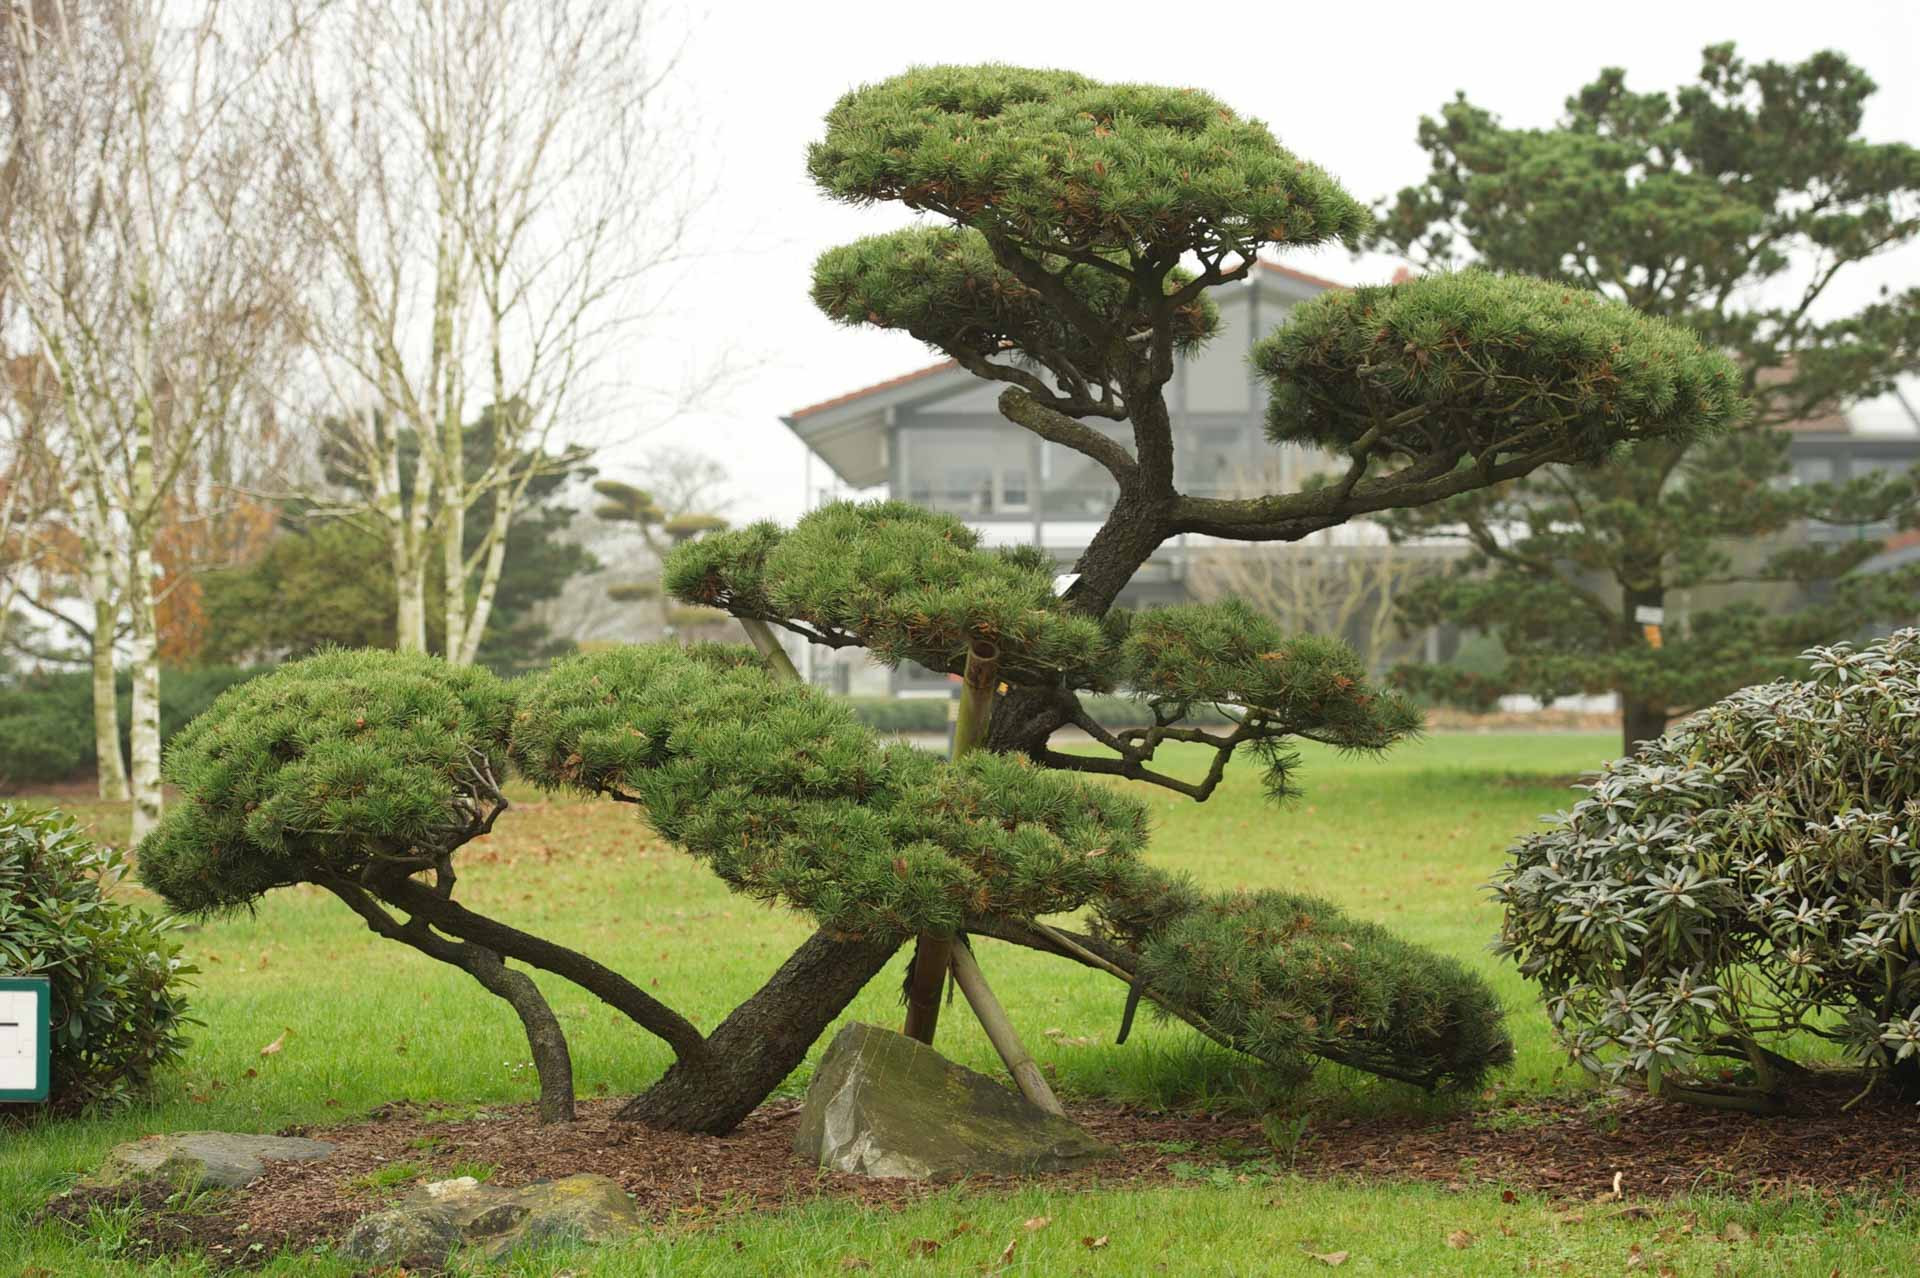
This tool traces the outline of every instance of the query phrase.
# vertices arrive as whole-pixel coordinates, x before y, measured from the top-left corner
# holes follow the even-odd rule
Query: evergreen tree
[[[1441,500],[1564,461],[1598,462],[1623,442],[1688,438],[1739,413],[1736,369],[1681,329],[1562,285],[1474,272],[1319,298],[1258,348],[1275,440],[1316,442],[1350,459],[1337,481],[1302,491],[1223,501],[1178,492],[1166,396],[1176,353],[1202,344],[1218,324],[1206,290],[1244,277],[1263,246],[1356,240],[1368,218],[1332,180],[1206,94],[1002,66],[923,68],[847,95],[808,160],[822,189],[851,203],[898,200],[947,220],[829,251],[816,266],[814,298],[836,320],[906,329],[1006,389],[1000,408],[1014,424],[1087,455],[1115,476],[1121,496],[1061,595],[1038,549],[987,550],[961,522],[898,502],[829,505],[787,530],[765,523],[688,540],[669,556],[664,584],[678,599],[738,616],[760,652],[650,644],[569,659],[509,690],[416,656],[334,653],[232,692],[170,757],[186,802],[141,852],[144,880],[180,909],[232,908],[284,882],[318,882],[383,933],[460,965],[522,1012],[552,1116],[565,1113],[565,1041],[503,957],[571,975],[675,1046],[676,1064],[623,1114],[667,1127],[725,1132],[764,1099],[905,940],[917,937],[908,1008],[923,1009],[950,969],[979,1009],[969,934],[1022,944],[1118,977],[1140,999],[1287,1074],[1321,1057],[1424,1086],[1469,1086],[1512,1054],[1494,994],[1472,973],[1303,896],[1204,893],[1140,860],[1146,817],[1137,797],[1063,772],[1130,778],[1205,800],[1242,747],[1260,757],[1273,795],[1292,792],[1295,738],[1377,752],[1419,727],[1413,706],[1371,686],[1357,658],[1336,640],[1288,635],[1231,600],[1128,615],[1113,600],[1158,544],[1187,531],[1243,540],[1293,540],[1360,514]],[[679,1017],[556,949],[453,904],[453,852],[498,813],[506,759],[537,785],[585,791],[642,807],[653,827],[740,891],[807,911],[820,929],[710,1035],[681,1036]],[[830,699],[797,683],[769,627],[964,676],[955,759],[882,746]],[[1111,732],[1086,712],[1080,692],[1136,691],[1152,709],[1152,727]],[[1154,766],[1169,740],[1211,751],[1198,778]],[[1052,730],[1083,727],[1099,753],[1053,751]],[[1084,906],[1093,923],[1083,934],[1044,921]],[[1213,732],[1188,719],[1201,706],[1223,709],[1230,726]],[[1125,422],[1130,443],[1094,426]]]
[[[595,493],[603,500],[593,509],[597,519],[629,527],[638,532],[657,568],[645,577],[614,582],[607,588],[608,597],[620,603],[651,602],[661,637],[672,636],[716,621],[726,622],[726,614],[695,606],[677,605],[660,586],[659,569],[672,549],[692,539],[728,527],[727,519],[703,505],[710,491],[724,481],[724,472],[717,463],[694,454],[668,450],[654,454],[645,467],[648,477],[645,487],[607,478],[593,483]]]
[[[1356,658],[1336,641],[1285,637],[1247,608],[1219,602],[1132,616],[1113,606],[1122,589],[1162,542],[1187,532],[1245,541],[1296,540],[1359,515],[1432,503],[1562,462],[1599,463],[1625,442],[1681,440],[1728,425],[1742,410],[1735,367],[1680,328],[1584,289],[1474,272],[1322,296],[1256,348],[1255,362],[1270,391],[1269,436],[1333,449],[1349,463],[1331,484],[1230,500],[1184,495],[1174,486],[1174,436],[1165,393],[1179,354],[1203,345],[1219,323],[1208,290],[1244,278],[1264,248],[1358,241],[1371,220],[1324,172],[1285,151],[1262,125],[1197,91],[1099,83],[1071,73],[987,66],[922,68],[848,94],[832,110],[808,168],[828,196],[858,205],[895,200],[938,221],[829,250],[815,265],[813,299],[831,319],[907,331],[1004,390],[998,405],[1009,422],[1088,457],[1114,477],[1119,497],[1059,595],[1046,556],[1032,549],[986,552],[964,524],[898,503],[827,506],[786,531],[766,523],[702,538],[674,552],[665,582],[678,597],[826,643],[963,676],[991,662],[989,748],[1051,768],[1137,779],[1205,800],[1241,747],[1261,755],[1273,794],[1289,793],[1297,737],[1357,750],[1382,750],[1417,727],[1415,711],[1369,686]],[[1316,917],[1337,937],[1335,910],[1313,901],[1208,896],[1148,870],[1096,893],[1092,934],[1074,934],[1029,917],[974,910],[920,934],[908,1005],[945,966],[919,962],[948,930],[995,936],[1101,969],[1222,1042],[1277,1065],[1306,1052],[1428,1085],[1473,1077],[1511,1049],[1485,1018],[1478,988],[1423,954],[1316,937]],[[1155,725],[1116,733],[1094,720],[1077,694],[1118,688],[1146,696]],[[1180,777],[1153,765],[1168,740],[1213,752],[1200,777]],[[1050,735],[1067,724],[1085,730],[1096,753],[1054,751]],[[1313,1003],[1328,986],[1352,990],[1374,1013]],[[1197,706],[1225,708],[1232,726],[1215,732],[1185,721]],[[649,1095],[632,1112],[653,1118],[670,1097]]]
[[[1373,239],[1437,268],[1475,263],[1598,291],[1692,330],[1706,346],[1732,354],[1753,413],[1734,430],[1639,444],[1625,460],[1600,469],[1557,466],[1386,519],[1398,536],[1464,536],[1471,550],[1456,573],[1408,595],[1404,616],[1413,625],[1450,621],[1497,635],[1507,652],[1504,672],[1466,692],[1618,693],[1627,747],[1663,732],[1670,716],[1787,672],[1803,647],[1912,615],[1920,572],[1853,573],[1884,544],[1863,530],[1902,517],[1915,496],[1910,476],[1859,477],[1849,483],[1791,483],[1785,425],[1887,390],[1897,375],[1920,366],[1920,289],[1888,293],[1849,313],[1829,314],[1829,288],[1920,233],[1920,149],[1863,141],[1858,130],[1873,81],[1835,52],[1794,64],[1748,64],[1725,44],[1706,49],[1699,81],[1670,94],[1634,92],[1614,69],[1573,95],[1552,129],[1511,128],[1461,96],[1419,126],[1431,172],[1388,205]],[[1443,669],[1408,668],[1402,681],[1442,694],[1460,683]]]

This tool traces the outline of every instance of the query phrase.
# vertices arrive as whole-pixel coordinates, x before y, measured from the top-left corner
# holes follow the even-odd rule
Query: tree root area
[[[1308,1120],[1297,1142],[1276,1146],[1258,1121],[1149,1113],[1102,1105],[1072,1105],[1071,1116],[1117,1149],[1112,1158],[1080,1171],[1044,1178],[1059,1190],[1199,1182],[1272,1185],[1283,1196],[1286,1176],[1437,1183],[1450,1190],[1498,1188],[1604,1211],[1649,1211],[1686,1193],[1878,1195],[1910,1178],[1920,1108],[1891,1100],[1785,1118],[1768,1118],[1661,1103],[1640,1095],[1487,1103],[1449,1117]],[[582,1172],[609,1175],[634,1196],[641,1214],[661,1228],[706,1228],[825,1197],[887,1209],[945,1190],[946,1186],[820,1172],[790,1150],[799,1103],[770,1102],[726,1138],[661,1131],[614,1119],[617,1101],[586,1101],[577,1123],[540,1126],[532,1104],[477,1112],[406,1102],[385,1105],[359,1124],[288,1130],[336,1143],[337,1152],[322,1162],[273,1164],[262,1178],[240,1191],[179,1197],[153,1185],[137,1192],[133,1253],[197,1252],[231,1267],[264,1262],[283,1248],[304,1248],[339,1238],[356,1219],[424,1180],[452,1176],[456,1168],[491,1167],[490,1182],[510,1186]],[[57,1198],[47,1213],[84,1229],[106,1190]],[[1016,1179],[984,1177],[970,1183],[983,1193],[1015,1186]]]

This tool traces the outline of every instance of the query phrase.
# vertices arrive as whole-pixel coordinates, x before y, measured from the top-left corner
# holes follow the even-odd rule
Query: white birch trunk
[[[153,587],[155,568],[151,545],[135,545],[129,577],[128,606],[131,620],[130,663],[132,678],[130,739],[133,842],[139,842],[159,821],[163,811],[160,772],[161,747],[159,713],[160,682],[157,618]]]
[[[99,798],[110,801],[125,801],[129,796],[127,772],[120,745],[113,645],[117,616],[111,563],[105,547],[97,543],[90,548],[88,585],[93,611],[92,650],[92,693],[95,747]]]

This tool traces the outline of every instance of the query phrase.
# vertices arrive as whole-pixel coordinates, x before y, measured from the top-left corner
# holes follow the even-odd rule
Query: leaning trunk
[[[1077,579],[1066,589],[1065,598],[1074,611],[1095,618],[1106,616],[1122,590],[1165,539],[1164,498],[1122,492],[1112,512],[1074,566]],[[1043,749],[1053,732],[1069,722],[1073,696],[1058,689],[1031,687],[1011,689],[996,705],[985,747],[996,753],[1030,753]]]
[[[137,843],[158,823],[162,812],[160,769],[161,748],[159,704],[160,682],[156,607],[152,589],[154,565],[150,546],[135,546],[129,578],[128,601],[131,624],[130,663],[132,682],[130,735],[131,791],[133,803],[132,838]]]
[[[752,998],[734,1010],[708,1038],[706,1060],[694,1063],[678,1060],[654,1086],[627,1104],[618,1116],[659,1128],[719,1135],[731,1131],[800,1065],[811,1047],[896,951],[897,942],[836,940],[822,930],[808,939]]]

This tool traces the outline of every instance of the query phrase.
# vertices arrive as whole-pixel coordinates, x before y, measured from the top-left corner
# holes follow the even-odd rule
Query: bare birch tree
[[[137,840],[160,816],[159,681],[155,539],[204,442],[243,413],[253,378],[268,378],[291,272],[263,169],[261,118],[250,99],[272,47],[265,31],[244,29],[251,10],[210,1],[188,15],[160,0],[14,0],[6,8],[9,215],[0,248],[9,300],[23,318],[21,338],[52,370],[65,439],[72,525],[86,548],[96,658],[122,608],[128,619],[127,659],[132,675],[130,778]]]
[[[690,209],[683,142],[668,136],[660,88],[673,63],[650,5],[579,0],[340,0],[307,24],[282,108],[303,227],[331,268],[311,311],[310,329],[363,501],[343,514],[376,529],[386,541],[399,595],[397,646],[425,649],[428,570],[436,555],[445,584],[445,651],[450,661],[471,663],[485,632],[507,551],[507,534],[535,477],[578,459],[549,442],[577,436],[611,340],[635,314],[640,278],[676,256]],[[487,511],[484,535],[469,539],[465,522],[477,508]],[[466,426],[487,409],[481,441]]]

